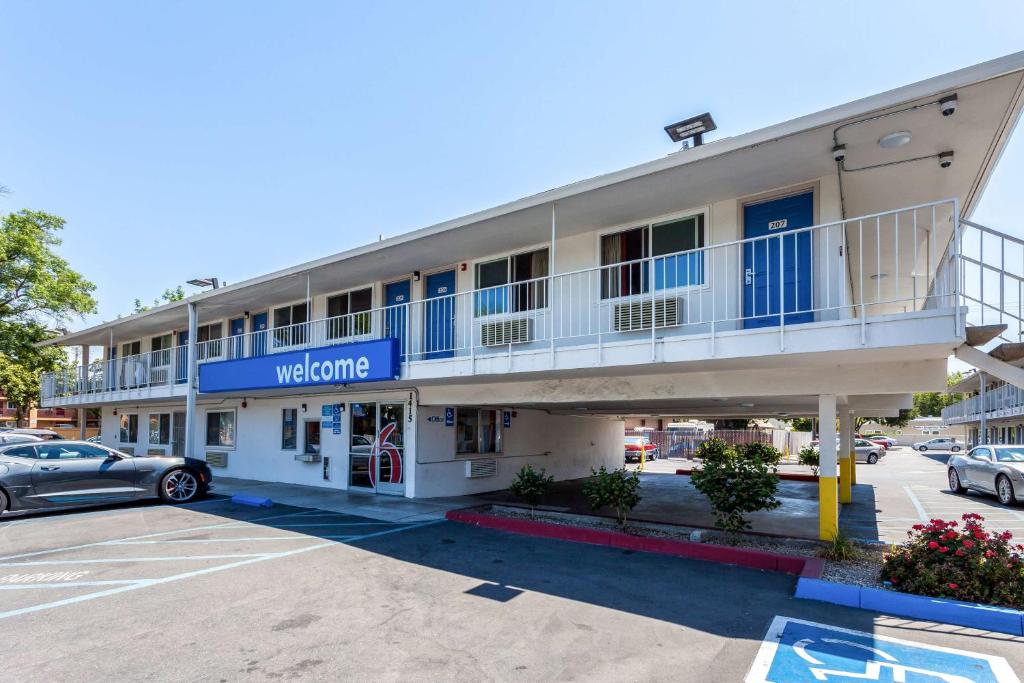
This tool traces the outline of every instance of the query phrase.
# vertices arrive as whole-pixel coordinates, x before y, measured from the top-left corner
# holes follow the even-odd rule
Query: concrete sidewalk
[[[444,519],[446,511],[480,504],[478,500],[471,498],[448,498],[410,499],[402,497],[359,492],[352,492],[322,487],[264,482],[259,481],[215,476],[213,494],[231,496],[238,494],[269,498],[276,504],[318,509],[360,516],[387,522],[418,522]]]

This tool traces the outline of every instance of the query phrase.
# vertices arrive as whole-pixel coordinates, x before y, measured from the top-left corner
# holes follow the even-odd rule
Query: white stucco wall
[[[419,433],[415,494],[417,498],[462,495],[506,488],[517,471],[528,464],[537,469],[542,468],[559,480],[583,477],[603,465],[610,468],[622,466],[624,423],[618,419],[565,415],[551,415],[544,411],[530,410],[515,410],[511,428],[503,430],[503,453],[492,456],[497,462],[497,476],[470,479],[466,477],[466,458],[455,456],[455,428],[444,424],[444,406],[421,406],[417,422]]]

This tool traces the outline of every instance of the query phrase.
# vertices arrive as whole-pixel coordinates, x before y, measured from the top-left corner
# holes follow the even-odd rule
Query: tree
[[[813,418],[794,418],[790,420],[790,424],[793,431],[802,432],[814,432],[814,422]]]
[[[154,299],[152,306],[144,305],[138,297],[134,301],[134,308],[133,313],[140,313],[161,305],[165,303],[170,303],[183,300],[185,297],[185,292],[182,286],[180,285],[173,289],[166,288],[159,299]]]
[[[941,416],[942,409],[964,399],[963,393],[935,392],[921,392],[914,394],[914,409],[919,416],[936,417]],[[962,381],[963,374],[959,372],[949,374],[946,387],[950,387]]]
[[[691,473],[691,480],[695,488],[707,497],[716,516],[716,525],[726,531],[731,538],[751,527],[744,514],[763,510],[772,510],[782,505],[775,497],[779,481],[776,469],[782,455],[770,444],[751,443],[732,446],[718,438],[711,438],[697,448],[696,457],[702,461],[702,468]]]
[[[39,348],[37,344],[53,336],[56,328],[76,317],[96,311],[96,303],[92,295],[96,286],[71,267],[67,261],[53,251],[62,244],[58,234],[66,222],[62,218],[40,211],[22,210],[3,216],[0,222],[0,389],[7,398],[17,404],[19,419],[38,398],[40,373],[59,369],[69,362],[62,348],[50,347]]]

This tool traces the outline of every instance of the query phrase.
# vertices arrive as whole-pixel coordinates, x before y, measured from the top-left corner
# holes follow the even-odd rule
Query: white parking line
[[[105,580],[83,581],[72,581],[56,583],[26,584],[4,584],[0,585],[0,590],[13,590],[36,589],[78,587],[89,587],[102,586],[144,583],[144,580],[129,580]]]
[[[264,557],[270,556],[275,553],[245,553],[241,554],[201,555],[156,557],[112,558],[77,559],[71,560],[46,560],[19,562],[10,562],[0,563],[0,567],[53,566],[51,565],[82,564],[128,563],[198,560],[235,559],[241,558]]]
[[[282,541],[309,540],[312,538],[321,538],[318,536],[295,535],[295,536],[251,537],[196,539],[141,540],[113,541],[101,544],[114,546],[127,545],[158,545],[179,544],[202,543],[218,543],[260,541]]]
[[[230,524],[234,524],[237,522],[230,522],[155,533],[110,540],[49,549],[0,557],[0,561],[3,561],[64,551],[107,545],[115,542],[151,538],[189,532],[222,528]],[[279,515],[267,518],[268,519],[299,515],[304,513],[291,513],[287,515]],[[259,518],[247,521],[253,523],[261,521],[266,518]]]
[[[178,574],[146,582],[116,587],[111,589],[17,609],[0,612],[0,619],[4,619],[63,606],[79,603],[126,592],[146,587],[178,581],[256,563],[304,553],[334,545],[333,543],[324,543],[262,557],[247,559],[235,562]]]
[[[909,486],[904,486],[903,488],[905,492],[910,499],[916,511],[921,522],[926,523],[930,521],[930,519],[926,513],[922,505]]]

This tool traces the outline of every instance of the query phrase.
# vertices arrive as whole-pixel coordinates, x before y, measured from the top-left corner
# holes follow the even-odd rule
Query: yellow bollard
[[[819,480],[819,539],[824,540],[832,540],[838,531],[838,521],[837,478],[821,476]]]
[[[840,468],[839,491],[839,502],[845,504],[852,503],[852,459],[848,453],[839,463]]]
[[[849,456],[850,466],[851,473],[850,476],[851,487],[857,483],[856,470],[856,454],[854,449],[851,449]]]
[[[638,468],[638,471],[642,472],[644,469],[646,453],[646,448],[645,444],[641,439],[641,456]]]

